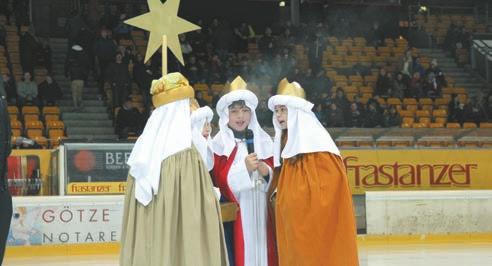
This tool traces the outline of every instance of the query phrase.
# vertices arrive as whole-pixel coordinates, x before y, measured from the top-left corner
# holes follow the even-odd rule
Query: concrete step
[[[87,121],[71,120],[63,120],[64,123],[67,128],[74,127],[81,127],[81,124],[88,127],[112,127],[113,125],[113,121],[109,120],[101,120]]]
[[[107,108],[103,106],[85,106],[85,104],[84,103],[84,108],[80,111],[77,112],[84,113],[103,113],[107,112]],[[63,112],[72,112],[73,108],[74,107],[67,106],[63,106],[59,109]]]
[[[92,134],[97,135],[110,135],[115,133],[113,127],[68,127],[67,130],[67,134],[68,136],[75,135],[88,135]]]
[[[101,100],[102,101],[96,100],[84,100],[83,103],[85,107],[104,107],[105,105],[105,103]],[[71,100],[60,100],[57,104],[61,107],[67,106],[68,107],[72,107],[73,105],[73,101]]]
[[[107,120],[109,119],[109,115],[105,112],[101,113],[88,113],[70,112],[64,112],[66,113],[62,113],[62,119],[65,120],[78,120],[82,121],[93,120]]]
[[[481,89],[484,85],[482,83],[455,83],[455,87],[462,87],[466,88]]]
[[[117,140],[118,138],[118,136],[114,134],[94,135],[96,134],[75,134],[73,135],[69,135],[68,138],[71,139],[90,140]]]

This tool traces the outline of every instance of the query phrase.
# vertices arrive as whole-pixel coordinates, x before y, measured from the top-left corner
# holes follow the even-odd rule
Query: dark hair
[[[244,100],[238,100],[233,102],[227,107],[230,109],[236,107],[240,107],[240,108],[244,107],[248,107],[247,106]]]

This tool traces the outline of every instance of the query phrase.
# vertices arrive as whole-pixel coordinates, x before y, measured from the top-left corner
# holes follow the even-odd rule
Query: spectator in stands
[[[330,108],[327,114],[327,123],[326,123],[328,127],[343,127],[344,125],[344,114],[342,109],[338,107],[336,103],[332,103],[328,106],[330,106]]]
[[[295,45],[296,41],[294,36],[291,33],[291,32],[290,28],[285,28],[282,34],[279,38],[279,44],[280,48],[285,49],[289,49],[291,52]]]
[[[1,0],[0,3],[0,14],[1,14],[5,15],[6,19],[7,25],[11,25],[10,17],[11,13],[11,10],[9,6],[9,0]]]
[[[212,108],[216,108],[216,106],[221,96],[220,97],[220,92],[216,90],[212,92],[213,96],[212,97],[212,101],[211,106]]]
[[[344,91],[341,87],[338,87],[336,91],[336,94],[333,100],[333,104],[334,102],[338,108],[339,109],[344,113],[348,111],[350,106],[350,103]]]
[[[364,120],[363,121],[362,126],[368,128],[374,128],[380,126],[381,126],[381,121],[382,123],[381,113],[377,108],[375,103],[370,103],[369,105],[368,103],[368,108],[365,114]]]
[[[49,39],[45,39],[42,43],[39,52],[40,58],[41,58],[43,65],[47,69],[48,73],[52,73],[52,62],[51,58],[52,54],[51,48],[49,44]]]
[[[448,105],[448,121],[451,122],[462,122],[464,118],[464,104],[460,102],[460,101],[457,94],[452,94],[452,96],[451,100]]]
[[[307,98],[311,99],[314,93],[313,92],[314,79],[313,72],[314,71],[310,68],[307,68],[305,71],[304,76],[303,74],[298,82],[301,84],[303,84],[303,87],[307,89],[304,90],[306,90]]]
[[[275,52],[278,48],[272,35],[272,30],[268,27],[267,27],[263,36],[259,39],[258,44],[259,51],[263,54],[268,58],[272,58]]]
[[[137,54],[135,62],[133,69],[133,78],[135,82],[139,88],[144,99],[144,105],[146,109],[144,114],[147,116],[149,113],[151,103],[151,99],[150,90],[151,84],[154,77],[150,64],[150,60],[146,63],[143,62],[144,58],[141,54]]]
[[[233,32],[227,21],[220,21],[214,31],[212,36],[214,41],[213,43],[214,45],[215,50],[217,53],[221,58],[225,58],[228,53],[233,46],[233,39],[234,37]]]
[[[6,95],[6,96],[8,103],[17,103],[17,90],[16,85],[14,80],[9,73],[6,73],[2,75],[3,80],[2,82]]]
[[[383,123],[384,127],[400,127],[401,123],[402,123],[402,119],[401,117],[394,106],[391,106],[390,108],[384,111],[383,118]]]
[[[373,46],[376,47],[377,47],[383,44],[384,42],[384,33],[380,27],[379,22],[374,22],[372,28],[367,36],[368,44]]]
[[[357,109],[358,111],[363,113],[365,110],[366,109],[364,104],[362,103],[359,95],[355,95],[353,100],[353,104],[354,103],[357,105]]]
[[[194,84],[199,82],[200,79],[199,78],[200,75],[199,70],[199,66],[198,64],[195,56],[191,56],[188,60],[188,62],[186,63],[184,72],[190,83]]]
[[[38,85],[39,94],[39,98],[42,105],[55,105],[58,100],[62,97],[62,93],[61,89],[55,80],[49,75],[48,75],[43,82]]]
[[[256,110],[255,110],[257,117],[259,125],[260,124],[265,127],[273,127],[273,119],[272,121],[273,113],[268,109],[267,102],[268,101],[260,101]]]
[[[29,4],[30,1],[26,0],[14,0],[16,1],[12,1],[12,3],[16,24],[19,30],[21,26],[28,26],[30,22],[29,19],[29,15],[30,11]]]
[[[113,29],[114,35],[115,40],[118,41],[121,39],[131,39],[131,31],[132,27],[124,22],[127,18],[127,15],[124,13],[120,15],[119,20],[117,24]]]
[[[430,64],[430,66],[428,70],[427,68],[426,75],[428,75],[432,72],[435,76],[437,82],[437,86],[438,86],[441,88],[446,87],[447,85],[444,74],[440,68],[438,66],[437,59],[433,59]]]
[[[411,49],[408,49],[402,59],[400,64],[401,69],[401,73],[406,76],[406,77],[408,81],[411,77],[413,73],[414,62]]]
[[[76,44],[72,48],[67,56],[67,60],[65,66],[65,76],[70,78],[71,82],[71,86],[72,96],[74,106],[74,110],[76,110],[83,107],[82,96],[83,94],[84,84],[87,79],[89,70],[89,61],[87,55],[84,50],[81,46]]]
[[[123,55],[119,53],[115,57],[115,61],[108,66],[105,77],[107,82],[111,85],[112,95],[112,106],[115,107],[119,105],[123,105],[126,99],[130,93],[130,89],[131,83],[129,71],[127,65],[123,63]]]
[[[412,77],[414,72],[419,72],[421,77],[424,77],[426,73],[426,71],[424,67],[422,65],[420,61],[420,57],[417,57],[414,59],[412,71]]]
[[[114,61],[115,56],[116,52],[116,45],[114,41],[109,37],[109,32],[103,29],[100,34],[100,38],[95,42],[93,50],[95,55],[96,64],[99,69],[99,88],[101,92],[103,92],[104,80],[104,75],[106,72],[107,67],[110,63]]]
[[[35,60],[36,50],[38,45],[35,39],[31,33],[27,31],[21,33],[19,43],[20,61],[22,68],[24,72],[34,73]]]
[[[388,97],[390,91],[392,86],[392,82],[388,76],[388,74],[384,68],[381,68],[380,71],[376,84],[376,88],[374,94],[383,97]]]
[[[249,40],[252,34],[252,29],[247,23],[243,22],[240,26],[235,28],[234,30],[234,34],[236,39],[236,44],[235,46],[238,52],[245,53],[249,52],[248,51],[248,46]]]
[[[202,91],[196,91],[195,96],[196,99],[200,107],[207,106],[209,105],[207,101],[204,99]]]
[[[350,111],[346,125],[348,127],[361,127],[362,123],[362,118],[363,120],[362,114],[360,109],[359,111],[359,105],[355,102],[350,105]]]
[[[486,119],[488,122],[492,122],[492,94],[489,94],[487,98],[485,100],[484,107],[486,115]]]
[[[438,83],[436,77],[433,72],[432,72],[428,74],[428,78],[425,84],[424,85],[424,94],[427,97],[434,99],[440,97],[441,95],[441,89],[438,85]]]
[[[193,51],[192,47],[188,40],[187,39],[185,34],[180,34],[179,37],[181,49],[184,59],[185,60],[187,60],[191,55]]]
[[[312,94],[311,101],[316,102],[321,94],[324,92],[328,93],[331,96],[333,84],[331,80],[326,76],[326,72],[322,67],[317,73],[315,77],[314,78],[312,85]]]
[[[472,97],[474,98],[468,98],[467,101],[466,105],[464,107],[464,122],[472,122],[477,124],[477,128],[480,124],[480,123],[485,115],[484,110],[482,109],[478,100],[476,97]]]
[[[311,38],[313,39],[310,38],[307,46],[308,50],[308,57],[310,65],[310,66],[314,71],[318,71],[321,67],[323,57],[323,53],[325,49],[326,46],[324,38],[322,37],[320,32],[318,32]]]
[[[393,82],[392,90],[391,93],[391,97],[402,99],[404,98],[405,91],[407,90],[407,86],[402,73],[400,72],[401,73],[397,73],[396,79]]]
[[[415,72],[413,75],[412,79],[410,82],[410,84],[405,94],[405,97],[408,98],[421,98],[423,95],[423,82],[422,80],[419,72]]]
[[[212,59],[209,66],[210,71],[209,75],[210,74],[209,78],[210,78],[209,82],[212,83],[222,83],[224,82],[223,71],[224,73],[223,64],[221,60],[217,54],[215,54],[212,58]],[[247,76],[249,75],[244,75]]]
[[[314,113],[318,119],[324,127],[327,127],[327,113],[325,109],[322,104],[316,104],[314,109]]]
[[[27,104],[38,104],[38,87],[34,81],[32,81],[32,77],[30,73],[29,72],[25,72],[23,78],[21,82],[19,82],[17,89],[17,98],[19,106],[23,106]]]
[[[116,133],[120,139],[127,139],[129,134],[129,133],[133,133],[137,135],[140,135],[143,128],[144,118],[142,114],[134,106],[131,97],[127,97],[119,110],[116,117],[115,128]]]

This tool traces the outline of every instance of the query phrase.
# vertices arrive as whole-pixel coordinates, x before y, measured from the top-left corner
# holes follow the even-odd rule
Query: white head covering
[[[193,143],[197,149],[200,153],[209,171],[213,168],[214,164],[214,155],[209,145],[210,145],[211,139],[209,135],[206,139],[202,134],[203,128],[206,122],[211,122],[213,118],[213,111],[207,106],[198,109],[192,112],[191,116],[192,138]]]
[[[287,95],[275,95],[269,99],[268,104],[269,109],[274,111],[276,105],[285,105],[288,110],[288,119],[287,123],[288,137],[287,142],[281,154],[280,155],[282,130],[275,114],[273,117],[273,122],[275,130],[274,147],[274,163],[275,167],[280,166],[280,157],[285,159],[290,158],[298,154],[318,152],[329,152],[340,156],[340,152],[330,135],[322,125],[312,111],[313,103],[299,97]],[[294,86],[301,88],[297,82],[292,82]]]
[[[162,161],[174,154],[183,150],[191,147],[192,137],[191,130],[190,107],[189,99],[184,99],[163,105],[153,111],[148,121],[142,134],[137,140],[127,163],[130,167],[130,175],[135,178],[135,196],[138,201],[145,206],[150,203],[154,195],[158,194]]]
[[[218,102],[216,109],[220,118],[219,121],[219,126],[220,130],[216,136],[212,139],[212,148],[214,152],[220,156],[225,156],[229,157],[235,147],[236,143],[233,132],[228,126],[229,118],[229,107],[234,101],[244,100],[247,107],[251,108],[251,119],[248,128],[253,131],[255,152],[259,159],[266,159],[273,156],[272,145],[272,139],[261,127],[258,122],[255,111],[258,101],[257,97],[250,91],[245,88],[232,91],[221,97]]]

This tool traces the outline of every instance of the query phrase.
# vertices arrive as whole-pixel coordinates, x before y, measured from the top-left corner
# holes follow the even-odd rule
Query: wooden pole
[[[168,75],[167,74],[168,70],[167,57],[167,37],[168,36],[164,35],[162,37],[162,76]]]

